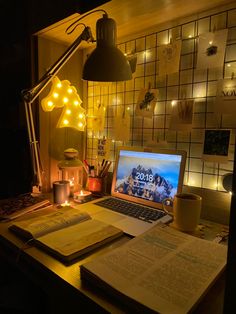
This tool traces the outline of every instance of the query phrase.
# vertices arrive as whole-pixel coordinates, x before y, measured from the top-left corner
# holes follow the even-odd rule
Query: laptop
[[[162,209],[162,201],[167,198],[172,200],[175,194],[181,192],[183,183],[184,174],[186,159],[186,152],[178,150],[168,150],[160,149],[156,150],[147,148],[127,147],[119,147],[117,150],[110,196],[106,196],[87,203],[81,204],[79,208],[88,212],[93,218],[113,225],[121,229],[127,234],[131,236],[136,236],[146,231],[151,228],[159,222],[166,223],[171,221],[172,217],[166,214]]]

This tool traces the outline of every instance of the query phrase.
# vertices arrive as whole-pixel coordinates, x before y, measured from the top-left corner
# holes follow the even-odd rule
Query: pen
[[[101,177],[105,177],[107,174],[110,166],[112,162],[111,161],[107,161],[106,165],[105,166],[102,170],[100,174]]]

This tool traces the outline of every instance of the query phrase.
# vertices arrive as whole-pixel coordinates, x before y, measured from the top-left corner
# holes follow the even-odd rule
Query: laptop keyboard
[[[155,210],[149,207],[128,202],[119,199],[113,198],[106,198],[106,199],[99,201],[95,203],[94,204],[98,205],[119,213],[136,218],[149,223],[156,221],[166,215],[166,213],[160,210],[156,209]]]

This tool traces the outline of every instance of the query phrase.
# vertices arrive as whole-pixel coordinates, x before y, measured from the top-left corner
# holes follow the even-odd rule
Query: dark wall
[[[0,0],[0,18],[1,40],[0,52],[1,94],[0,135],[1,155],[1,166],[0,170],[1,176],[0,198],[4,198],[31,191],[33,183],[32,169],[25,117],[24,107],[21,100],[21,90],[30,88],[37,79],[37,71],[34,71],[35,63],[32,63],[32,53],[36,51],[32,35],[37,31],[50,25],[76,12],[83,13],[88,11],[108,1],[104,0],[96,0],[92,1],[84,0],[66,0],[49,1],[41,0],[26,0],[18,1],[8,0],[4,1]]]

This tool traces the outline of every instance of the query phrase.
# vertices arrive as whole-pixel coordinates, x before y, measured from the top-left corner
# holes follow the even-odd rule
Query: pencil
[[[107,161],[106,166],[105,166],[100,174],[101,177],[105,177],[107,174],[110,166],[112,162],[111,161]]]

